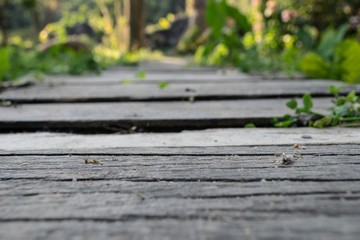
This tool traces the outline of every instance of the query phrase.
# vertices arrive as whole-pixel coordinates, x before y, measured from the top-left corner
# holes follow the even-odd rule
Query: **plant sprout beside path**
[[[313,103],[312,98],[310,94],[305,94],[302,99],[303,105],[304,106],[300,107],[298,101],[294,98],[286,103],[287,107],[295,111],[295,116],[291,115],[284,115],[280,122],[278,119],[274,119],[274,127],[285,127],[304,126],[320,128],[326,127],[337,126],[353,127],[360,126],[360,98],[355,91],[351,91],[350,93],[345,96],[341,96],[340,94],[342,87],[329,86],[329,92],[334,95],[335,99],[333,105],[330,109],[331,113],[327,115],[319,113],[313,111]]]

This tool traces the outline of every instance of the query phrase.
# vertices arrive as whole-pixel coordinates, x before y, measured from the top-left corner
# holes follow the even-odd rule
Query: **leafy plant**
[[[289,115],[285,115],[282,120],[283,121],[274,120],[274,126],[277,127],[290,127],[296,125],[304,126],[309,125],[310,122],[323,116],[322,114],[314,112],[313,109],[313,103],[311,95],[308,93],[303,96],[302,100],[303,106],[300,107],[299,103],[296,99],[292,99],[286,103],[286,106],[295,112],[295,116]]]
[[[282,127],[305,126],[321,128],[325,127],[341,125],[344,126],[360,126],[360,100],[359,96],[357,96],[355,91],[351,91],[350,93],[345,96],[341,95],[342,86],[338,87],[330,86],[328,91],[335,96],[334,105],[330,109],[330,113],[326,115],[319,113],[313,111],[313,103],[312,98],[310,94],[305,94],[302,99],[303,103],[303,107],[299,107],[299,103],[296,99],[292,99],[286,103],[287,107],[294,111],[295,115],[284,115],[281,121],[274,119],[274,127]]]
[[[342,80],[349,83],[353,83],[360,82],[360,69],[358,65],[360,61],[360,43],[355,39],[351,39],[343,40],[348,27],[346,25],[336,30],[329,28],[323,35],[316,50],[309,52],[303,56],[299,62],[299,69],[311,78],[333,79]]]
[[[31,50],[13,46],[0,49],[0,81],[16,80],[20,77],[28,74],[32,72],[51,74],[67,74],[78,75],[88,71],[100,72],[100,67],[91,51],[79,51],[62,46],[54,46],[43,52],[39,52],[35,50]]]
[[[226,0],[209,0],[207,3],[205,18],[209,28],[210,32],[207,43],[200,47],[198,49],[195,54],[195,61],[200,64],[215,65],[224,65],[229,63],[237,65],[242,61],[241,56],[241,52],[245,49],[242,40],[242,36],[246,33],[251,31],[251,25],[247,17],[236,8],[228,4]]]

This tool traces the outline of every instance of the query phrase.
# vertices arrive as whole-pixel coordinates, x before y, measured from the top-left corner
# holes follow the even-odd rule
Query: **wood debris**
[[[297,160],[303,159],[302,158],[300,151],[301,149],[305,149],[307,148],[299,144],[294,144],[293,146],[295,151],[296,152],[292,154],[284,153],[277,155],[278,157],[279,155],[279,159],[278,159],[275,161],[274,161],[277,166],[281,165],[283,166],[287,166],[291,165]]]
[[[101,164],[101,161],[96,159],[85,159],[85,164],[95,164],[93,165],[97,164]]]

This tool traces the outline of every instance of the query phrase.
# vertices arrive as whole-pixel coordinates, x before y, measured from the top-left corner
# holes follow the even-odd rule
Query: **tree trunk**
[[[130,39],[129,50],[132,51],[137,50],[145,46],[145,0],[131,0],[130,7]]]
[[[31,16],[33,22],[34,30],[34,40],[37,44],[39,39],[39,34],[41,31],[43,27],[41,19],[42,18],[41,15],[42,14],[39,10],[39,4],[38,0],[22,0],[21,2],[23,7],[27,10],[28,10]]]
[[[178,53],[183,54],[195,52],[198,47],[206,41],[207,35],[206,33],[207,27],[205,19],[206,0],[186,0],[186,11],[189,18],[189,22],[188,27],[185,33],[179,42],[177,49]]]
[[[194,0],[194,4],[195,14],[195,23],[200,29],[205,30],[206,27],[205,16],[206,0]]]
[[[34,24],[35,38],[34,36],[35,43],[38,43],[39,41],[39,35],[42,29],[43,28],[41,19],[39,11],[37,7],[36,6],[33,10],[32,8],[32,16]]]
[[[186,3],[186,10],[187,14],[191,20],[190,23],[190,25],[195,25],[200,29],[205,30],[206,26],[205,18],[206,0],[187,0]]]

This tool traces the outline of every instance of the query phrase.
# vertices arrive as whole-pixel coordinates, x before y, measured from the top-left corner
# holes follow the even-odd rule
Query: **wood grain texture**
[[[245,129],[228,128],[165,133],[103,134],[94,135],[61,133],[16,133],[0,134],[0,238],[8,240],[29,239],[77,240],[82,239],[162,239],[205,239],[283,239],[358,240],[360,233],[360,135],[358,129],[342,128],[317,129],[307,128],[276,129],[270,128]],[[143,80],[136,79],[136,71],[132,68],[108,71],[101,77],[86,76],[77,78],[50,77],[37,86],[1,92],[0,99],[26,103],[0,108],[0,130],[4,132],[44,130],[84,130],[109,129],[113,132],[158,131],[228,127],[241,127],[250,122],[260,126],[269,126],[271,119],[291,112],[284,106],[288,98],[309,92],[323,98],[315,98],[316,111],[325,112],[331,103],[326,88],[335,82],[314,81],[263,80],[236,73],[224,76],[212,69],[203,70],[197,69],[181,72],[177,64],[168,71],[156,69],[157,64],[150,64],[147,78]],[[290,165],[281,164],[282,153],[289,155],[292,160]],[[160,81],[170,81],[169,88],[160,90],[157,85]],[[130,78],[135,80],[133,85],[123,85],[118,82]],[[347,86],[343,93],[360,90],[359,86]],[[300,150],[295,150],[293,144],[302,144]]]
[[[113,181],[61,182],[12,180],[0,182],[0,213],[0,231],[5,239],[36,239],[40,238],[63,239],[75,239],[79,238],[94,239],[101,237],[118,238],[120,233],[122,239],[225,239],[237,239],[241,237],[248,239],[306,239],[310,238],[325,239],[355,239],[359,233],[358,223],[359,187],[358,182],[302,182],[280,181],[262,181],[247,183],[238,182],[234,183],[214,182],[209,183],[199,182],[143,182]]]
[[[323,216],[298,216],[295,218],[285,214],[268,214],[267,218],[244,218],[237,220],[230,220],[226,219],[217,221],[210,219],[206,220],[200,219],[196,220],[174,220],[170,219],[162,220],[137,220],[125,222],[97,221],[57,221],[51,222],[47,221],[31,222],[24,221],[3,223],[0,224],[0,231],[5,239],[11,240],[28,239],[49,239],[60,240],[67,239],[71,240],[84,239],[94,240],[103,239],[131,239],[135,240],[150,239],[168,240],[169,239],[203,239],[216,240],[227,239],[232,240],[243,239],[247,240],[260,239],[284,239],[305,240],[309,239],[334,240],[340,239],[349,240],[356,240],[360,233],[358,226],[359,218],[351,216],[341,216],[337,217]]]
[[[248,148],[241,148],[244,146],[273,146],[275,152],[278,149],[276,145],[286,145],[301,144],[306,146],[311,144],[322,145],[333,145],[334,149],[328,149],[332,146],[324,147],[322,151],[337,152],[342,151],[339,149],[335,149],[337,147],[344,149],[344,154],[357,148],[348,148],[345,144],[356,145],[360,144],[360,135],[357,128],[329,128],[325,129],[307,128],[290,128],[286,129],[266,128],[257,128],[253,129],[243,128],[230,128],[226,129],[212,129],[197,131],[185,131],[177,133],[146,133],[124,134],[98,134],[94,135],[84,134],[50,133],[32,133],[0,134],[0,152],[32,151],[39,152],[44,151],[50,153],[53,151],[56,153],[78,151],[94,151],[100,153],[107,153],[108,150],[120,154],[123,148],[138,148],[138,150],[129,150],[134,153],[151,152],[156,151],[173,153],[177,151],[181,151],[181,147],[188,147],[186,153],[197,152],[206,152],[208,149],[202,150],[198,147],[217,147],[238,146],[238,152],[244,152]],[[158,150],[146,150],[155,147],[177,147],[174,150],[166,148]],[[250,153],[263,152],[260,147],[249,151]],[[228,148],[218,150],[222,155]],[[212,154],[216,154],[216,148],[212,148]],[[231,153],[236,152],[236,150],[230,148]],[[312,149],[316,153],[316,146]]]
[[[326,81],[306,81],[275,81],[240,83],[220,83],[214,84],[210,83],[196,84],[170,84],[166,89],[160,89],[157,85],[141,84],[127,85],[129,84],[89,86],[69,86],[65,85],[61,86],[35,86],[24,88],[10,90],[0,93],[0,99],[21,103],[30,103],[71,102],[84,102],[115,101],[138,101],[179,100],[185,100],[191,97],[200,100],[223,99],[271,98],[282,97],[288,98],[291,97],[298,97],[310,92],[315,96],[331,96],[328,91],[328,87],[335,83]],[[343,90],[343,94],[353,90],[360,92],[360,86],[346,86]],[[337,83],[334,85],[341,85]]]
[[[93,158],[89,156],[27,156],[15,158],[1,157],[1,180],[22,179],[39,179],[57,181],[70,181],[74,179],[83,181],[88,180],[109,180],[114,179],[134,181],[237,181],[241,182],[256,181],[263,179],[278,180],[294,180],[305,181],[316,180],[323,181],[346,180],[360,180],[358,160],[358,156],[322,156],[306,155],[301,160],[297,160],[290,166],[277,165],[276,161],[281,157],[273,156],[218,156],[214,157],[192,156],[97,156],[96,159],[101,161],[102,165],[84,164],[85,159]]]

